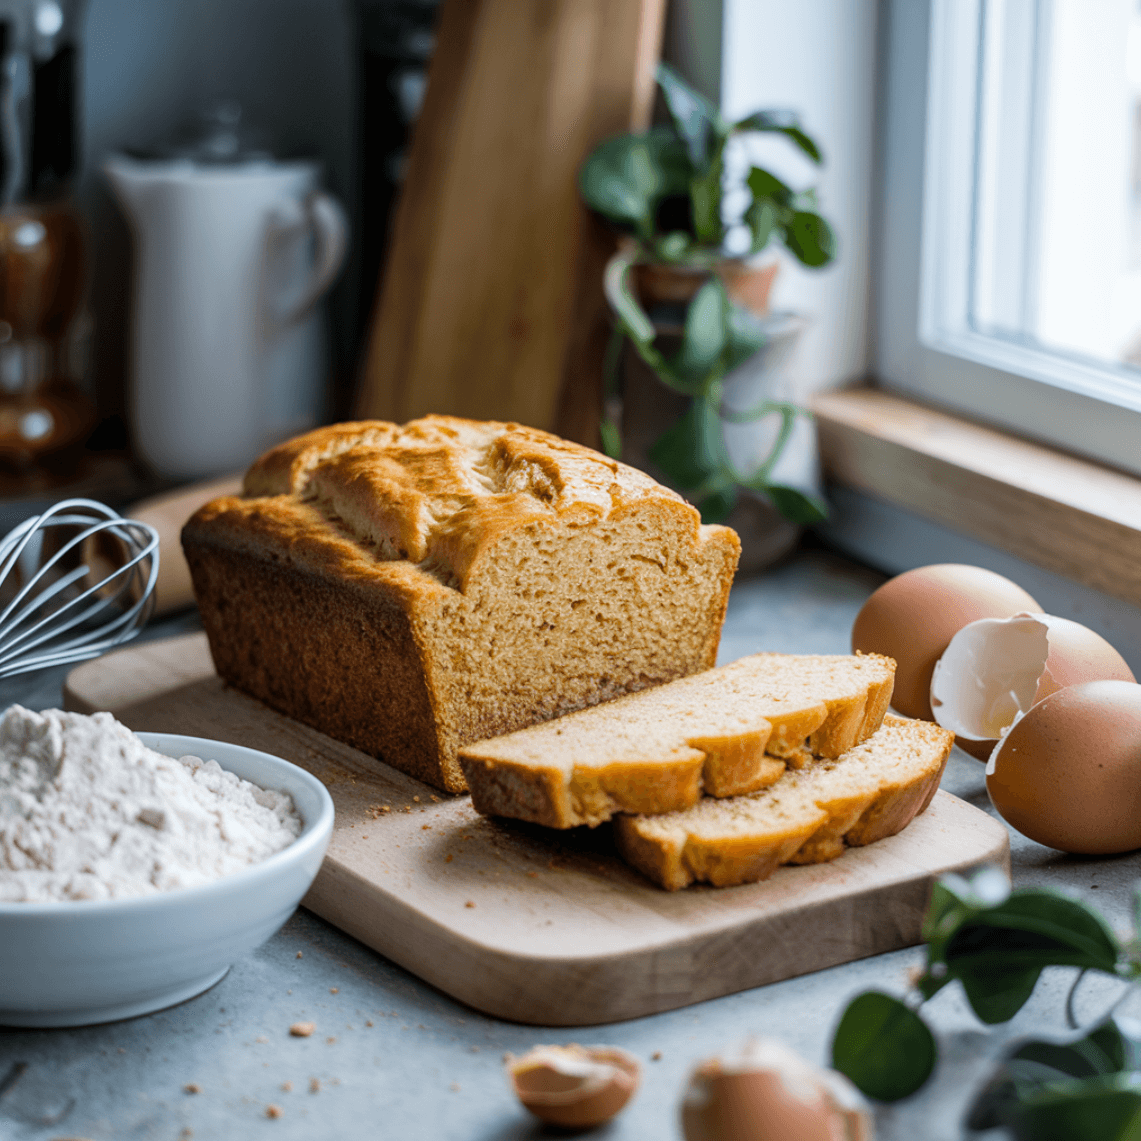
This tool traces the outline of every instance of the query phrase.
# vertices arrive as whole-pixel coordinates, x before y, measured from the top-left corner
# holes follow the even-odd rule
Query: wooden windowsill
[[[1141,606],[1141,480],[879,390],[862,388],[819,395],[814,401],[826,478],[908,510],[1112,596]]]

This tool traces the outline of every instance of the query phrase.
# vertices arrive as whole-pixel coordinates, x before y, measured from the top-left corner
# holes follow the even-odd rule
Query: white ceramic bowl
[[[302,833],[291,845],[260,863],[204,885],[122,900],[0,904],[0,1025],[32,1027],[74,1026],[114,1020],[147,1013],[191,998],[221,980],[233,962],[262,944],[288,919],[317,874],[331,835],[334,811],[329,793],[317,779],[293,764],[263,752],[218,741],[170,734],[141,733],[139,738],[156,751],[174,757],[193,755],[210,761],[260,786],[289,793],[304,822]]]

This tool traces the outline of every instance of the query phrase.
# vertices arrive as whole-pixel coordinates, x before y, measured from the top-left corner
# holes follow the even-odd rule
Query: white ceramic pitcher
[[[245,468],[263,449],[318,422],[327,370],[324,322],[317,304],[340,270],[347,244],[347,225],[338,201],[320,190],[320,167],[312,162],[259,159],[233,164],[207,164],[184,158],[168,160],[113,156],[103,167],[131,223],[136,245],[133,311],[131,421],[134,441],[143,459],[162,475],[184,480]]]

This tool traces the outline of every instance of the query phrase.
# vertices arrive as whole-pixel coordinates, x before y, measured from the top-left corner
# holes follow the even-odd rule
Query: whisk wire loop
[[[41,515],[25,521],[0,540],[0,592],[15,572],[24,580],[0,614],[0,678],[50,666],[88,660],[134,638],[153,612],[159,561],[158,534],[150,525],[123,518],[107,506],[92,500],[77,498],[62,501]],[[84,579],[96,577],[89,564],[98,535],[112,536],[123,559],[84,589],[75,589]],[[63,533],[58,549],[44,559],[44,537],[58,528]],[[66,566],[75,556],[83,560],[77,568]]]

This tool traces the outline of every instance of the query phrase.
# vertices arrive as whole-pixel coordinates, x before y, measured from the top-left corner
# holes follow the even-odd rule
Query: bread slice
[[[526,426],[431,415],[402,426],[379,421],[333,425],[278,446],[250,467],[242,496],[217,499],[197,512],[182,531],[183,544],[215,666],[225,681],[280,711],[451,793],[465,788],[455,751],[461,746],[713,667],[740,546],[730,528],[702,524],[694,507],[643,473],[576,444]]]
[[[705,798],[692,809],[663,815],[618,816],[615,820],[615,837],[624,858],[661,886],[674,891],[696,880],[726,886],[766,880],[780,864],[825,862],[841,855],[846,846],[862,846],[897,833],[927,807],[937,788],[954,739],[951,733],[932,723],[910,720],[888,714],[878,732],[837,759],[815,759],[798,770],[789,769],[776,783],[753,795],[724,799]]]
[[[618,812],[661,813],[692,807],[704,793],[728,798],[757,790],[778,781],[788,764],[800,764],[805,744],[815,754],[835,758],[878,730],[890,700],[895,663],[877,655],[800,656],[763,653],[544,724],[460,748],[459,759],[476,808],[480,813],[518,818],[558,828],[598,824]]]

